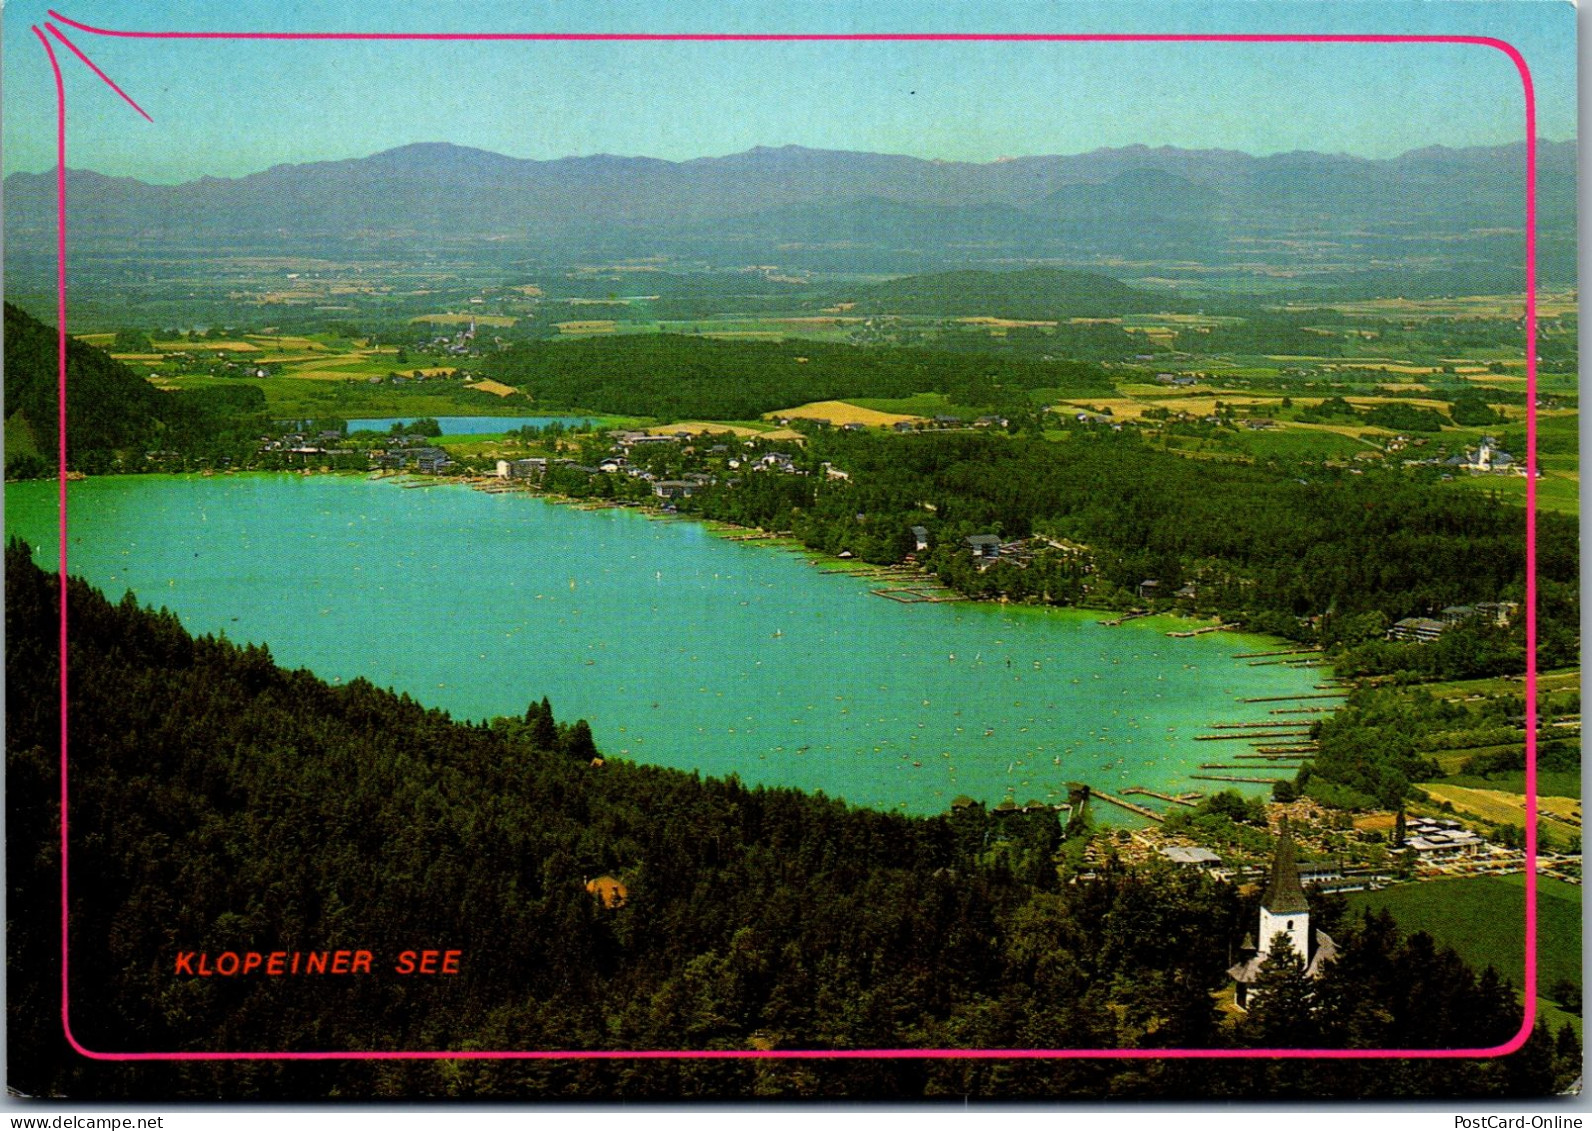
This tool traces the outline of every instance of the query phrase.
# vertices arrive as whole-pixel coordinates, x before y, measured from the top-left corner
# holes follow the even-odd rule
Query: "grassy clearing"
[[[1117,396],[1064,401],[1052,406],[1052,411],[1064,416],[1068,416],[1080,411],[1100,411],[1109,410],[1113,419],[1119,421],[1137,420],[1148,407],[1155,407],[1133,398]]]
[[[1443,781],[1419,784],[1421,788],[1437,803],[1448,802],[1458,812],[1468,813],[1491,824],[1511,824],[1521,828],[1526,825],[1526,799],[1523,793],[1512,793],[1499,789],[1462,786]],[[1580,818],[1581,804],[1578,797],[1538,796],[1538,813],[1553,845],[1562,847],[1571,837],[1579,837],[1581,833]]]
[[[1537,482],[1537,507],[1541,510],[1571,515],[1580,514],[1578,477],[1544,468],[1542,476]],[[1527,481],[1523,476],[1482,476],[1456,476],[1451,485],[1457,489],[1495,494],[1503,502],[1521,506],[1525,506]]]
[[[1509,695],[1520,696],[1524,694],[1524,683],[1522,677],[1492,677],[1480,679],[1436,682],[1422,685],[1423,689],[1440,698],[1462,697],[1473,695]],[[1566,668],[1539,673],[1537,682],[1539,695],[1543,693],[1578,693],[1580,684],[1580,668]]]
[[[463,313],[424,314],[410,319],[411,324],[425,323],[443,325],[467,325],[473,321],[479,326],[508,327],[514,326],[519,319],[509,316]]]
[[[521,390],[490,379],[484,379],[471,384],[467,384],[466,388],[487,393],[504,398],[521,394]]]
[[[1525,789],[1525,771],[1504,771],[1487,775],[1455,774],[1438,784],[1524,795]],[[1537,790],[1540,802],[1568,799],[1574,801],[1578,810],[1581,796],[1581,781],[1579,773],[1539,771],[1537,778]]]
[[[729,433],[742,438],[757,436],[769,437],[778,432],[789,431],[778,429],[766,422],[726,422],[687,421],[649,427],[644,430],[653,435],[670,435],[680,432],[686,432],[693,435]]]
[[[955,404],[943,393],[921,393],[910,397],[898,398],[855,398],[847,403],[861,408],[889,414],[900,414],[910,416],[931,417],[937,415],[955,415],[969,420],[988,413],[988,408]]]
[[[1386,909],[1406,932],[1425,931],[1441,944],[1452,948],[1477,970],[1491,964],[1520,987],[1524,980],[1525,899],[1523,875],[1500,877],[1467,877],[1396,886],[1379,891],[1351,893],[1346,897],[1351,909]],[[1582,896],[1580,887],[1541,877],[1538,882],[1538,992],[1563,978],[1581,986]],[[1579,1030],[1579,1018],[1571,1019]]]
[[[1381,318],[1468,318],[1515,319],[1524,317],[1525,300],[1523,295],[1482,295],[1423,299],[1390,298],[1356,302],[1319,304],[1326,308],[1353,315],[1365,315]],[[1577,311],[1577,292],[1538,292],[1537,309],[1540,318],[1554,318]]]
[[[266,397],[266,411],[275,418],[339,417],[344,418],[376,417],[505,416],[522,415],[528,410],[526,401],[519,398],[500,398],[481,391],[465,390],[460,383],[441,383],[434,389],[371,384],[364,378],[349,380],[307,380],[301,377],[275,377],[240,379],[217,378],[204,375],[188,375],[154,381],[161,388],[197,388],[245,384],[260,388]]]
[[[826,421],[833,425],[856,423],[877,427],[888,427],[898,422],[913,421],[918,417],[897,413],[883,412],[842,401],[820,401],[764,414],[764,419],[796,418]]]
[[[23,413],[15,412],[5,423],[4,431],[0,435],[0,448],[6,457],[21,455],[37,455],[41,454],[34,437],[32,428]]]
[[[1230,439],[1231,443],[1256,459],[1273,458],[1291,460],[1352,458],[1359,453],[1370,450],[1366,444],[1349,436],[1333,433],[1284,427],[1265,431],[1245,430]]]

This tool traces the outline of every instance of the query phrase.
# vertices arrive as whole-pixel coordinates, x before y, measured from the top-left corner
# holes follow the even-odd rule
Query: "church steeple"
[[[1308,913],[1309,907],[1298,873],[1296,851],[1287,820],[1282,818],[1280,836],[1274,856],[1268,885],[1262,900],[1262,906],[1269,909],[1275,914]]]
[[[1285,938],[1304,965],[1307,977],[1319,977],[1324,965],[1334,960],[1337,954],[1336,944],[1326,933],[1311,930],[1309,923],[1309,905],[1299,876],[1295,846],[1287,821],[1284,817],[1272,863],[1269,880],[1259,907],[1259,947],[1248,959],[1231,967],[1227,973],[1236,980],[1235,1005],[1247,1010],[1253,987],[1279,938]],[[1245,938],[1245,951],[1251,950],[1251,939]]]
[[[1303,963],[1310,960],[1309,906],[1298,873],[1295,846],[1285,817],[1272,863],[1270,879],[1261,901],[1260,912],[1260,955],[1269,953],[1277,936],[1286,936]]]

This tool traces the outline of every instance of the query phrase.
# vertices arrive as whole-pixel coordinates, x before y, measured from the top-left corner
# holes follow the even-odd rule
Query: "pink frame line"
[[[1274,34],[1103,34],[895,33],[841,34],[475,33],[160,32],[107,29],[76,22],[51,9],[50,18],[88,34],[125,39],[335,41],[584,42],[663,42],[1226,43],[1465,45],[1499,50],[1513,62],[1523,85],[1526,153],[1525,167],[1527,438],[1526,534],[1526,826],[1524,1012],[1521,1030],[1501,1046],[1455,1049],[994,1049],[503,1051],[100,1052],[83,1046],[73,1035],[70,1022],[68,946],[67,620],[66,403],[66,99],[59,61],[46,35],[34,26],[53,70],[57,97],[58,437],[60,527],[61,771],[61,1017],[65,1039],[83,1057],[108,1061],[245,1060],[368,1060],[901,1059],[1446,1059],[1496,1057],[1514,1052],[1529,1038],[1535,1021],[1537,977],[1537,775],[1536,468],[1537,464],[1536,147],[1536,104],[1531,70],[1519,50],[1504,40],[1485,36]],[[52,24],[45,27],[142,115],[149,116]]]

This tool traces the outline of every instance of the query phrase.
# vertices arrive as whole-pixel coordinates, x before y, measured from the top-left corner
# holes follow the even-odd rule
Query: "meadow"
[[[1466,877],[1395,886],[1381,890],[1351,893],[1346,898],[1351,910],[1372,909],[1389,911],[1405,932],[1424,931],[1440,944],[1452,948],[1478,970],[1490,964],[1520,987],[1524,980],[1525,898],[1523,874],[1507,876]],[[1538,877],[1538,1002],[1555,1028],[1569,1020],[1579,1034],[1582,1017],[1557,1009],[1546,996],[1557,982],[1565,981],[1582,986],[1582,888],[1549,878]]]

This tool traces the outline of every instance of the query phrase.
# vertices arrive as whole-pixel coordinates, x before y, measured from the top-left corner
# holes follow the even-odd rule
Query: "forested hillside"
[[[244,385],[163,392],[101,350],[67,338],[67,468],[80,471],[141,470],[150,450],[168,450],[218,461],[250,453],[264,424],[265,400],[258,388]],[[57,460],[59,351],[57,331],[7,302],[4,308],[4,404],[7,478],[54,474]]]
[[[69,467],[87,453],[107,452],[140,441],[158,426],[160,392],[103,352],[69,339],[67,345],[67,442]],[[55,460],[58,410],[58,332],[7,302],[4,308],[4,390],[8,475],[14,446],[35,447],[52,468]]]
[[[189,637],[174,618],[69,583],[71,744],[71,997],[76,1038],[98,1050],[1025,1048],[1327,1045],[1453,1047],[1504,1041],[1520,1022],[1511,988],[1381,920],[1353,922],[1322,906],[1346,956],[1317,984],[1279,962],[1267,1007],[1225,1024],[1213,994],[1255,909],[1230,886],[1167,866],[1071,883],[1052,863],[1059,833],[1053,813],[997,815],[976,807],[925,820],[859,810],[822,798],[608,760],[600,765],[584,724],[561,725],[534,699],[524,718],[464,723],[358,680],[344,688],[276,667],[264,649]],[[8,924],[9,1085],[23,1094],[85,1098],[453,1096],[507,1097],[1425,1095],[1546,1094],[1579,1069],[1574,1037],[1539,1031],[1521,1056],[1485,1062],[1231,1063],[1219,1074],[1178,1062],[401,1062],[97,1064],[70,1053],[59,1032],[58,841],[57,583],[18,544],[7,549],[7,868],[9,905],[37,910]],[[181,954],[370,950],[370,974],[209,977],[183,970]],[[393,965],[403,950],[457,950],[457,974],[405,977]]]
[[[1104,369],[1082,362],[1033,360],[966,353],[903,348],[875,349],[815,342],[729,342],[678,335],[648,334],[565,342],[532,342],[485,360],[485,371],[491,378],[522,389],[544,405],[680,419],[740,420],[814,401],[840,398],[901,397],[936,391],[961,404],[998,404],[1007,399],[1025,402],[1027,390],[1064,389],[1071,395],[1110,395],[1112,384]]]
[[[1132,600],[1141,581],[1154,578],[1165,595],[1193,585],[1187,607],[1243,620],[1252,627],[1298,635],[1300,617],[1325,617],[1309,635],[1330,644],[1378,640],[1393,621],[1455,604],[1522,599],[1525,579],[1525,513],[1482,496],[1448,493],[1398,475],[1354,475],[1322,471],[1307,481],[1263,466],[1190,460],[1146,446],[1135,436],[1102,431],[1079,431],[1065,444],[964,431],[906,437],[825,430],[812,438],[810,458],[847,470],[851,479],[745,477],[735,485],[710,489],[680,503],[682,509],[749,525],[793,531],[810,546],[876,561],[898,561],[913,549],[908,527],[921,523],[931,536],[928,564],[964,593],[1061,602]],[[1579,555],[1576,524],[1560,515],[1542,514],[1537,525],[1543,664],[1573,663],[1577,648]],[[961,540],[967,535],[993,533],[1008,541],[1037,534],[1086,548],[1089,553],[1042,552],[1025,568],[1004,560],[980,572]],[[1428,649],[1423,660],[1400,651],[1408,663],[1495,665],[1514,637]],[[1485,672],[1431,672],[1452,677]],[[1513,662],[1524,663],[1517,639]]]

